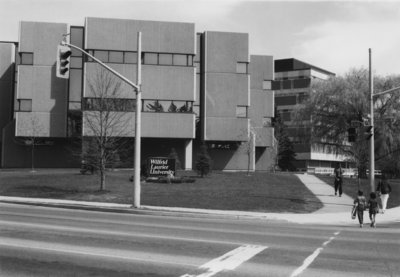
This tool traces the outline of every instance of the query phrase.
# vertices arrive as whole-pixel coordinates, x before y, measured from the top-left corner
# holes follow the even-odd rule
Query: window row
[[[154,53],[146,52],[142,53],[141,60],[142,64],[154,65],[189,66],[193,66],[193,55],[183,54],[161,53]],[[116,51],[94,50],[88,50],[88,53],[92,55],[101,61],[107,63],[133,64],[137,64],[138,59],[137,52],[123,51]],[[91,62],[94,60],[88,57],[87,61]]]
[[[136,100],[134,99],[103,98],[84,98],[82,104],[83,102],[83,110],[94,111],[115,111],[132,112],[136,111]],[[142,100],[142,112],[150,112],[189,113],[193,113],[193,101],[182,101],[160,100]]]

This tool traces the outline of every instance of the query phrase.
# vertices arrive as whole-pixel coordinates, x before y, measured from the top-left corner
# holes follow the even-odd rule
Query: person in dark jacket
[[[363,195],[363,191],[359,190],[358,192],[358,196],[355,198],[354,203],[355,208],[356,206],[357,212],[357,216],[359,221],[360,227],[361,229],[363,226],[363,221],[364,211],[366,208],[367,202],[365,196]]]
[[[341,198],[342,193],[342,189],[343,175],[343,171],[340,164],[339,164],[337,168],[334,170],[335,178],[334,185],[335,193],[336,196],[339,191],[339,195]]]
[[[375,192],[371,192],[370,194],[370,198],[368,202],[369,212],[369,217],[371,221],[371,225],[370,226],[375,228],[376,226],[376,215],[379,211],[379,207],[378,202],[376,198],[376,194]]]
[[[376,191],[380,194],[381,204],[381,209],[382,213],[385,213],[387,207],[387,203],[389,198],[389,194],[391,193],[392,189],[386,178],[385,174],[383,174],[381,175],[381,179],[378,183],[378,185]]]

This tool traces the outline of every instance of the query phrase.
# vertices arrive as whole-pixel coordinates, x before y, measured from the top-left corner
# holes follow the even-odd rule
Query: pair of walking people
[[[376,227],[375,219],[376,221],[376,216],[379,212],[379,205],[378,201],[377,196],[380,196],[381,204],[381,209],[382,213],[385,213],[387,206],[389,195],[392,189],[386,178],[387,177],[382,173],[381,179],[378,184],[376,192],[371,192],[369,200],[367,201],[362,191],[358,191],[358,195],[354,202],[354,206],[353,208],[357,215],[361,229],[363,226],[363,218],[364,210],[368,208],[369,212],[369,217],[371,221],[371,227]]]
[[[377,199],[376,193],[371,191],[370,196],[368,202],[366,198],[363,194],[362,190],[358,191],[358,195],[354,201],[353,211],[357,216],[360,226],[360,228],[362,228],[364,223],[364,212],[367,208],[369,212],[370,223],[371,222],[370,226],[375,228],[376,226],[376,214],[379,213],[379,205]]]

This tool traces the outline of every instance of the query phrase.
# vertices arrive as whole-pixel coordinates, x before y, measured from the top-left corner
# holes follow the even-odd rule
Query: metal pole
[[[370,115],[371,133],[372,135],[369,142],[370,144],[369,151],[370,149],[370,163],[369,172],[370,188],[371,192],[375,192],[375,165],[374,144],[374,117],[373,88],[373,84],[372,63],[372,51],[370,47],[369,50],[369,79],[370,101]]]
[[[137,78],[136,99],[136,106],[135,129],[135,150],[134,173],[134,204],[133,204],[135,208],[140,208],[140,202],[141,188],[140,179],[141,157],[141,103],[141,44],[141,32],[138,32],[137,39]]]

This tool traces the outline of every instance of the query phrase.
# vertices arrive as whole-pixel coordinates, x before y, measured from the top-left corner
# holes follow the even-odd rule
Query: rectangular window
[[[124,55],[124,63],[129,64],[136,64],[137,62],[137,53],[135,52],[125,52]]]
[[[32,100],[30,99],[19,99],[19,111],[24,112],[31,112],[32,110]]]
[[[68,109],[71,110],[81,110],[81,102],[69,102],[68,105]]]
[[[275,97],[275,101],[276,105],[280,106],[285,105],[296,105],[297,103],[297,99],[296,95],[292,96],[283,96]]]
[[[171,54],[159,54],[159,64],[162,65],[172,65],[173,63],[173,57],[172,59],[173,55]]]
[[[238,62],[237,65],[236,71],[237,73],[246,74],[248,73],[248,63],[242,62]]]
[[[75,45],[81,48],[83,48],[83,34],[84,30],[83,27],[72,27],[71,26],[70,31],[71,44]],[[72,56],[75,56],[82,57],[83,53],[73,48],[72,49]]]
[[[124,56],[123,53],[124,52],[110,51],[109,56],[109,62],[112,63],[123,63]]]
[[[247,118],[247,111],[248,107],[246,106],[237,106],[236,109],[236,117],[243,118]]]
[[[21,61],[21,65],[33,65],[33,53],[20,53]]]
[[[94,56],[98,59],[103,62],[107,62],[109,61],[108,58],[108,51],[104,51],[96,50],[94,52]]]
[[[158,54],[156,53],[144,53],[144,64],[155,65],[159,64],[158,63]]]
[[[263,120],[263,127],[271,127],[272,123],[271,122],[271,118],[268,118],[264,117]]]
[[[272,87],[271,82],[272,81],[264,80],[263,83],[263,89],[266,90],[271,90]]]
[[[187,55],[178,54],[174,54],[173,57],[173,65],[182,66],[187,66]]]

